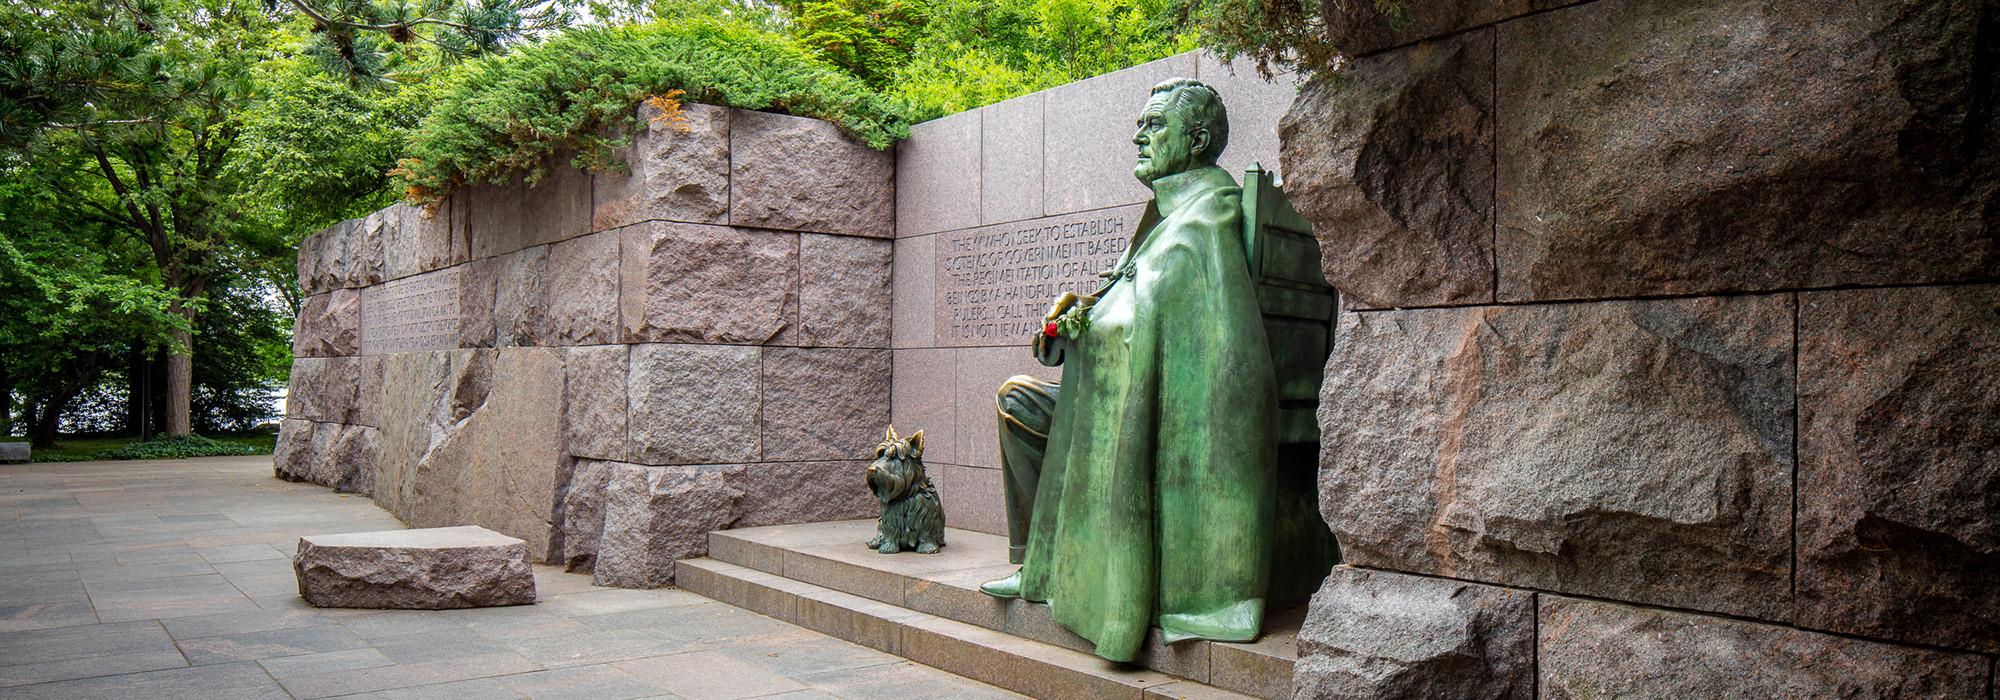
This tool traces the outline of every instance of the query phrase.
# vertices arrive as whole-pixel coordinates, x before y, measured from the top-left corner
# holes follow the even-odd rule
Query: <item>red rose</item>
[[[1052,321],[1046,324],[1043,330],[1044,337],[1053,338],[1057,337],[1057,324]]]

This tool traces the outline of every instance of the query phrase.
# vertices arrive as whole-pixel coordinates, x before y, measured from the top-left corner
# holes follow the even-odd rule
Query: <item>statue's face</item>
[[[1138,119],[1138,128],[1132,141],[1140,147],[1134,174],[1141,182],[1149,185],[1156,179],[1186,171],[1194,167],[1202,133],[1190,134],[1180,113],[1167,107],[1171,92],[1153,95]]]

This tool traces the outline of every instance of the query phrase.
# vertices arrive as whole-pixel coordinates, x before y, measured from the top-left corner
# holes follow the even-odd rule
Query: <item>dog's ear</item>
[[[922,455],[924,444],[924,432],[920,430],[908,437],[908,443],[910,447],[909,457],[913,459],[920,459]]]

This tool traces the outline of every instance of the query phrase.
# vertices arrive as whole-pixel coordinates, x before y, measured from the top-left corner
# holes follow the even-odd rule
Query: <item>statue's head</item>
[[[1194,79],[1176,78],[1157,84],[1138,120],[1138,129],[1132,141],[1139,146],[1139,158],[1133,174],[1149,187],[1155,179],[1215,164],[1227,143],[1228,127],[1226,111],[1217,93],[1210,87]]]

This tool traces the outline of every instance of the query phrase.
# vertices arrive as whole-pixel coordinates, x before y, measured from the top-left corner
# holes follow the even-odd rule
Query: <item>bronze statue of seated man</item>
[[[1228,139],[1227,113],[1214,90],[1198,81],[1177,78],[1157,85],[1138,120],[1136,177],[1153,190],[1154,200],[1125,255],[1094,293],[1057,299],[1032,345],[1042,364],[1063,367],[1060,384],[1020,375],[1002,385],[997,401],[1011,561],[1023,565],[1016,574],[981,586],[989,594],[1048,603],[1055,620],[1095,643],[1099,656],[1123,662],[1136,658],[1150,626],[1159,625],[1168,643],[1185,639],[1252,641],[1262,624],[1272,559],[1276,380],[1245,248],[1241,188],[1216,162]]]

